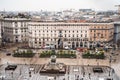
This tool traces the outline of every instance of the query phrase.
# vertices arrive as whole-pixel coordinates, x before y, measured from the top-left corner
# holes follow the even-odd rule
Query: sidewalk
[[[40,58],[36,57],[30,58],[21,58],[9,56],[4,55],[6,54],[2,54],[0,55],[1,59],[1,63],[0,61],[1,64],[6,64],[7,62],[13,64],[26,64],[24,63],[29,64],[41,64],[48,63],[50,60],[50,58]],[[109,66],[109,60],[102,60],[98,59],[100,60],[92,59],[83,59],[79,58],[81,59],[66,58],[57,58],[57,62],[63,63],[67,65],[102,65]]]

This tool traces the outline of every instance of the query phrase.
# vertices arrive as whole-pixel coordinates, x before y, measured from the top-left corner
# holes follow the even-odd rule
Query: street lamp
[[[20,76],[22,72],[22,67],[21,65],[20,72]]]
[[[110,70],[109,71],[109,75],[110,77],[111,66],[112,56],[110,56],[109,61]]]
[[[83,68],[82,66],[83,72],[83,77],[85,77],[85,73],[84,66],[83,60],[82,58],[82,62]]]

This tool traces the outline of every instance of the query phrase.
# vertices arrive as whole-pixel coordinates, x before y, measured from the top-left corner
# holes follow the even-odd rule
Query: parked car
[[[71,49],[67,46],[65,47],[63,48],[65,49],[69,49],[67,50]]]
[[[32,67],[28,70],[33,71],[34,71],[34,68]]]
[[[12,54],[10,53],[5,54],[8,56],[9,56]]]

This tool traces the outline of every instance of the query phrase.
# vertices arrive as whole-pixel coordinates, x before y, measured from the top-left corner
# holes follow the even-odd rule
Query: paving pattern
[[[11,52],[11,54],[13,50],[11,48],[10,50],[6,49],[1,51],[0,52],[0,70],[0,80],[104,80],[100,78],[113,78],[113,80],[120,80],[120,54],[118,55],[111,55],[112,57],[112,59],[116,59],[116,62],[112,61],[111,66],[115,70],[115,74],[110,74],[110,77],[109,75],[109,71],[110,71],[108,67],[104,67],[102,68],[104,72],[105,73],[100,74],[96,73],[93,73],[92,68],[93,67],[87,66],[83,68],[82,66],[75,66],[78,65],[97,65],[95,66],[100,65],[110,66],[109,64],[109,60],[110,52],[106,53],[107,56],[105,60],[88,59],[83,59],[82,60],[81,55],[77,55],[79,56],[75,59],[62,59],[64,58],[57,59],[57,62],[61,62],[66,64],[67,65],[73,65],[71,66],[67,66],[67,71],[65,75],[55,74],[57,75],[51,75],[49,74],[45,75],[39,74],[39,72],[41,68],[42,65],[40,64],[48,63],[50,59],[48,58],[38,58],[37,54],[35,57],[31,58],[17,58],[10,56],[6,56],[6,53]],[[18,66],[16,70],[14,71],[6,71],[4,70],[5,68],[8,64],[18,64]],[[33,68],[35,69],[31,71],[31,77],[29,74],[30,69],[28,68]],[[120,51],[120,50],[119,50],[114,53],[119,53]],[[89,74],[90,72],[90,76],[89,78]],[[79,52],[76,53],[79,54]],[[28,64],[32,64],[30,65],[28,65]],[[82,72],[85,71],[85,73]],[[1,65],[4,64],[6,65]],[[82,75],[85,74],[84,76]],[[3,77],[4,79],[1,78]]]
[[[109,67],[105,66],[92,66],[88,65],[84,66],[76,65],[71,65],[67,66],[66,73],[67,74],[58,74],[60,73],[52,74],[45,74],[39,73],[41,69],[42,65],[38,64],[32,64],[28,65],[18,64],[16,69],[15,71],[7,70],[5,72],[5,66],[6,68],[8,64],[4,65],[1,65],[0,68],[0,80],[107,80],[107,78],[111,79],[112,80],[120,80],[115,76],[117,76],[113,71],[113,69]],[[103,73],[94,73],[93,70],[94,67],[101,67],[103,71]]]

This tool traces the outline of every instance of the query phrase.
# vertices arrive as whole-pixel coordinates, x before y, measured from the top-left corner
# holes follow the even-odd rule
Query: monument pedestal
[[[48,64],[44,64],[41,70],[40,69],[40,73],[44,73],[57,74],[57,73],[60,74],[65,74],[66,72],[66,65],[62,63],[56,63],[56,56],[54,54],[52,57],[51,55],[51,60]]]

